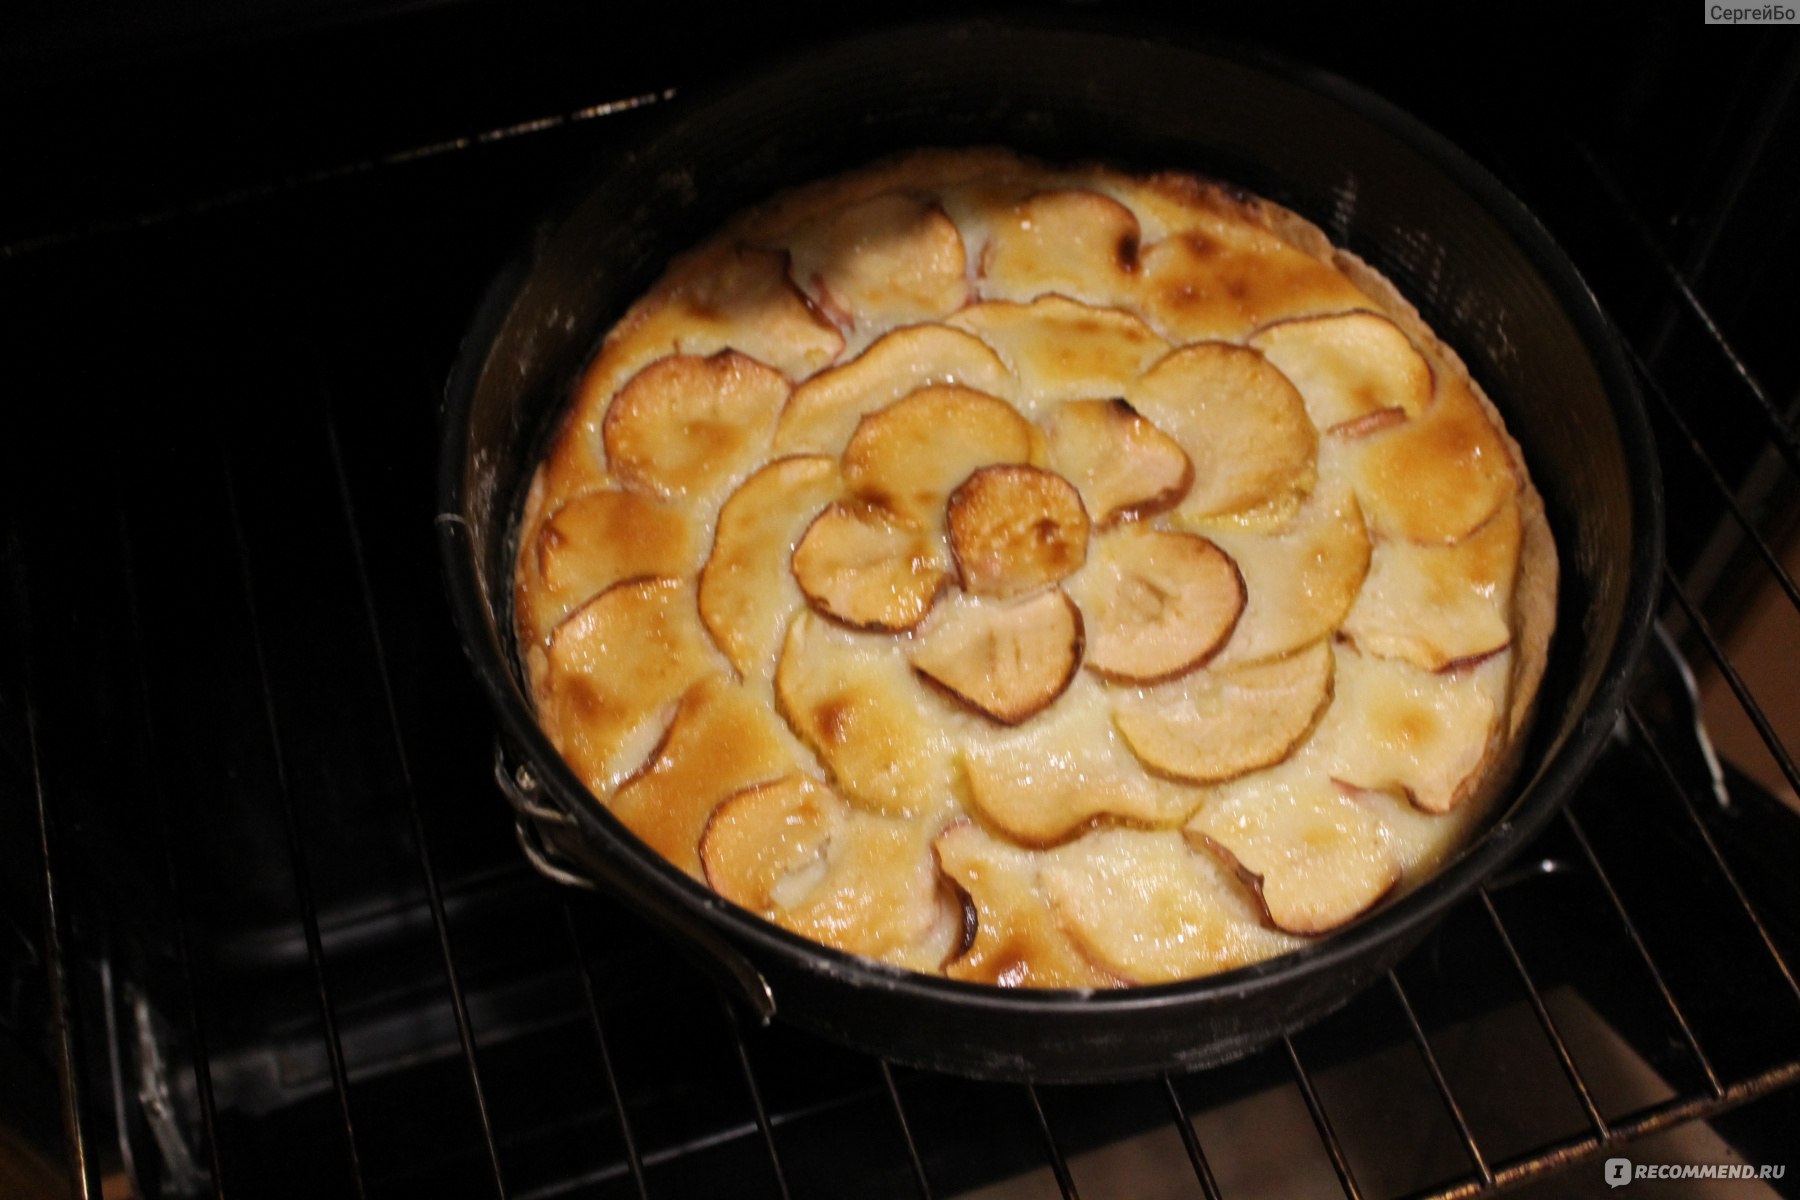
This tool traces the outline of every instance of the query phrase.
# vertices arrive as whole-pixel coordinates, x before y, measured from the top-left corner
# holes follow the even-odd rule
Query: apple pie
[[[1519,450],[1462,362],[1386,279],[1294,213],[1225,185],[1183,175],[1041,165],[995,149],[917,152],[775,196],[678,259],[610,332],[582,376],[523,507],[514,580],[516,632],[543,729],[597,799],[651,848],[728,900],[808,939],[905,968],[1005,986],[1096,988],[1194,977],[1304,946],[1426,877],[1469,836],[1511,774],[1544,666],[1555,604],[1556,551]]]

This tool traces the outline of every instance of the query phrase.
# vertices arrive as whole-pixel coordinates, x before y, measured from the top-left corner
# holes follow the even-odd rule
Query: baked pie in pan
[[[1195,977],[1275,956],[1328,932],[1425,877],[1465,840],[1509,777],[1544,667],[1555,607],[1556,550],[1518,448],[1463,364],[1384,278],[1291,211],[1197,177],[1037,164],[1000,150],[920,151],[776,196],[680,258],[604,339],[533,479],[519,529],[514,617],[540,723],[598,800],[651,847],[734,903],[819,943],[920,971],[1006,986],[1095,988]]]

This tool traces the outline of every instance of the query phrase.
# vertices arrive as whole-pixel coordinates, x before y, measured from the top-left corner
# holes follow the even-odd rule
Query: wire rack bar
[[[632,1124],[626,1109],[622,1091],[612,1060],[589,963],[582,947],[571,903],[566,895],[561,899],[565,927],[578,970],[585,1005],[598,1049],[609,1094],[614,1106],[626,1156],[627,1165],[640,1200],[648,1200],[648,1192],[641,1158]]]
[[[1388,982],[1445,1108],[1451,1117],[1459,1137],[1483,1187],[1491,1187],[1494,1182],[1493,1173],[1451,1088],[1436,1055],[1409,999],[1395,972],[1390,969],[1387,974]]]
[[[1539,1024],[1553,1048],[1561,1068],[1577,1098],[1594,1133],[1603,1138],[1609,1134],[1608,1123],[1600,1112],[1567,1044],[1530,972],[1518,950],[1487,889],[1481,888],[1480,896],[1491,923],[1518,977],[1524,986],[1529,1003]]]
[[[903,1137],[921,1200],[933,1200],[933,1192],[916,1139],[913,1133],[889,1062],[883,1058],[877,1062],[884,1086]]]
[[[325,973],[317,906],[282,747],[277,708],[271,683],[251,575],[248,544],[228,458],[223,467],[227,507],[233,536],[244,600],[250,617],[252,648],[264,704],[264,712],[288,848],[316,998],[325,1034],[325,1046],[339,1114],[344,1130],[344,1145],[357,1197],[367,1195],[349,1100],[348,1077],[336,1015]]]
[[[1684,1012],[1678,1003],[1594,849],[1579,821],[1568,806],[1563,808],[1563,818],[1576,840],[1639,956],[1652,976],[1653,983],[1680,1031],[1683,1039],[1702,1071],[1714,1096],[1721,1094],[1722,1086],[1716,1071],[1701,1047]]]
[[[1035,1085],[1027,1082],[1024,1087],[1028,1102],[1044,1144],[1055,1179],[1064,1200],[1079,1200],[1079,1194],[1066,1157],[1057,1142]]]
[[[1718,869],[1796,999],[1800,1001],[1800,985],[1790,964],[1775,942],[1760,914],[1745,891],[1689,797],[1673,767],[1657,743],[1634,705],[1627,704],[1626,715],[1640,747],[1656,765],[1682,800],[1681,804]]]
[[[1299,1057],[1297,1049],[1291,1037],[1284,1036],[1282,1040],[1293,1074],[1311,1118],[1327,1152],[1341,1187],[1349,1200],[1361,1200],[1361,1193],[1349,1164],[1346,1153],[1325,1112],[1312,1080]]]
[[[738,1061],[752,1107],[756,1126],[759,1130],[773,1170],[778,1193],[782,1200],[789,1200],[790,1191],[770,1122],[752,1064],[737,1012],[730,1001],[721,993],[719,999],[732,1035]]]
[[[1162,1077],[1165,1096],[1205,1200],[1222,1200],[1217,1183],[1185,1105],[1171,1076],[1165,1072]]]
[[[465,995],[455,963],[446,911],[396,706],[391,671],[381,633],[362,537],[335,420],[327,406],[324,423],[343,518],[357,574],[360,593],[389,725],[389,729],[405,792],[416,857],[423,879],[443,970],[448,985],[454,1020],[483,1138],[494,1195],[504,1200],[508,1194],[478,1060],[476,1044]]]
[[[1687,595],[1672,571],[1665,564],[1664,573],[1667,588],[1686,614],[1710,656],[1717,665],[1743,710],[1752,722],[1791,787],[1800,794],[1800,771],[1764,712],[1723,649],[1706,617]]]

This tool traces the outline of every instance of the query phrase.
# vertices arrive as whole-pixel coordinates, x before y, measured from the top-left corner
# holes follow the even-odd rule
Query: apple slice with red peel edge
[[[1098,829],[1046,855],[1040,874],[1041,886],[1062,925],[1083,952],[1110,973],[1134,983],[1164,982],[1218,972],[1273,956],[1304,944],[1265,926],[1255,905],[1224,869],[1206,855],[1191,850],[1178,831]]]
[[[825,785],[797,773],[733,792],[713,810],[698,844],[707,883],[729,900],[796,933],[844,951],[920,970],[935,970],[962,945],[964,917],[961,899],[939,874],[928,828],[918,823],[875,816],[855,810]]]
[[[915,636],[910,660],[914,669],[974,711],[1003,724],[1016,725],[1048,707],[1068,685],[1080,661],[1083,636],[1081,615],[1066,595],[1057,589],[1014,603],[978,599],[959,592],[938,607],[932,618]]]
[[[1028,304],[996,300],[971,306],[949,318],[950,324],[974,334],[996,350],[1019,378],[1019,403],[1031,418],[1040,419],[1058,402],[1119,394],[1135,379],[1168,352],[1170,346],[1136,315],[1117,309],[1092,307],[1059,295],[1045,295]]]
[[[1210,535],[1234,559],[1246,585],[1248,601],[1234,632],[1212,665],[1219,668],[1285,656],[1337,630],[1356,602],[1371,562],[1371,542],[1355,495],[1343,481],[1327,479],[1302,504],[1284,528],[1276,533],[1258,533],[1222,526]]]
[[[1036,193],[992,221],[981,261],[982,291],[987,297],[1019,300],[1053,292],[1101,305],[1128,302],[1136,286],[1140,238],[1139,222],[1131,210],[1117,200],[1093,190],[1073,189]]]
[[[946,512],[949,540],[964,590],[980,596],[1007,598],[1060,582],[1086,562],[1089,518],[1074,487],[1060,476],[1027,465],[1011,464],[978,469],[950,495]]]
[[[774,690],[779,710],[794,733],[816,754],[842,795],[859,807],[889,816],[940,812],[951,805],[955,778],[952,750],[942,717],[942,704],[913,673],[899,639],[851,632],[803,610],[792,621],[775,671]]]
[[[741,675],[765,673],[771,666],[788,617],[804,600],[791,569],[792,554],[810,519],[838,493],[840,485],[835,459],[823,456],[801,456],[779,459],[756,472],[726,500],[718,515],[712,549],[699,576],[698,608],[705,627]]]
[[[797,231],[790,241],[790,268],[797,286],[814,296],[839,325],[847,329],[862,325],[881,327],[936,317],[959,309],[968,298],[966,255],[960,233],[948,216],[934,202],[892,191],[834,211],[828,218]]]
[[[1074,400],[1059,406],[1051,417],[1048,432],[1050,465],[1077,488],[1095,525],[1100,528],[1153,515],[1177,504],[1193,482],[1193,466],[1181,446],[1120,398],[1108,400]]]
[[[1364,654],[1402,659],[1431,672],[1478,660],[1506,648],[1513,638],[1508,616],[1521,547],[1521,522],[1517,504],[1505,503],[1485,524],[1458,543],[1446,546],[1387,540],[1376,543],[1368,577],[1342,628]]]
[[[692,586],[676,579],[646,578],[619,582],[577,609],[552,631],[546,651],[549,666],[538,717],[572,769],[598,794],[610,791],[617,777],[641,763],[667,725],[670,707],[697,681],[713,671],[723,672],[698,622]]]
[[[846,484],[856,496],[932,528],[942,521],[944,501],[951,491],[978,468],[998,463],[1031,462],[1037,435],[1033,427],[1005,400],[960,386],[938,385],[921,389],[883,409],[863,417],[842,453],[841,468]]]
[[[1317,429],[1338,433],[1379,414],[1399,410],[1400,418],[1418,417],[1430,404],[1434,388],[1431,367],[1402,330],[1389,319],[1374,312],[1360,311],[1279,321],[1260,330],[1247,340],[1295,384]]]
[[[631,830],[657,852],[693,876],[702,876],[697,846],[712,811],[724,797],[752,783],[796,770],[798,750],[766,703],[740,687],[722,673],[700,680],[682,699],[665,736],[649,760],[620,786],[607,806]]]
[[[1307,494],[1316,478],[1317,434],[1295,387],[1254,349],[1223,343],[1198,343],[1172,352],[1127,388],[1125,396],[1135,409],[1184,448],[1193,463],[1193,484],[1173,510],[1178,519],[1193,519],[1247,512]]]
[[[536,537],[536,564],[543,588],[519,588],[518,604],[527,621],[531,641],[538,642],[575,607],[621,580],[649,576],[677,578],[690,574],[701,555],[694,527],[688,516],[660,500],[634,492],[603,490],[582,495],[563,504],[540,525]]]
[[[725,350],[706,358],[677,355],[657,361],[634,376],[612,401],[601,428],[609,466],[626,487],[670,498],[686,498],[691,511],[708,508],[708,501],[730,488],[764,457],[780,411],[791,390],[782,374],[736,351]]]
[[[791,569],[798,586],[814,609],[854,628],[896,632],[913,628],[925,617],[948,579],[948,570],[930,541],[910,524],[879,508],[839,502],[826,508],[810,523],[791,556]]]
[[[1272,786],[1208,802],[1183,830],[1190,839],[1212,854],[1254,892],[1273,926],[1294,934],[1315,935],[1334,929],[1370,908],[1399,882],[1401,871],[1383,824],[1368,806],[1338,790],[1329,780],[1313,779],[1303,786]]]
[[[1087,668],[1114,682],[1153,683],[1178,677],[1208,661],[1229,639],[1247,600],[1244,582],[1231,558],[1207,539],[1188,533],[1126,528],[1096,540],[1091,567],[1069,585],[1088,623]]]
[[[1509,448],[1465,380],[1440,380],[1436,400],[1422,416],[1347,444],[1353,449],[1349,468],[1370,527],[1381,537],[1440,544],[1457,542],[1481,526],[1518,491]]]
[[[1120,691],[1115,698],[1115,722],[1131,748],[1150,768],[1172,777],[1198,783],[1220,782],[1285,760],[1305,738],[1333,696],[1333,655],[1323,640],[1291,656],[1269,662],[1221,670],[1197,670],[1173,682],[1135,691]]]
[[[882,336],[851,361],[809,378],[794,389],[779,419],[775,435],[776,453],[841,453],[863,415],[885,407],[911,393],[931,385],[952,384],[995,395],[1005,395],[1013,387],[1008,369],[991,348],[974,335],[945,325],[928,324],[902,327]]]
[[[1070,938],[1036,884],[1042,853],[1019,849],[986,833],[971,821],[963,820],[946,827],[933,844],[942,871],[966,894],[975,913],[975,933],[963,953],[946,963],[943,971],[949,978],[1008,987],[1102,988],[1118,986],[1121,980],[1098,967]]]

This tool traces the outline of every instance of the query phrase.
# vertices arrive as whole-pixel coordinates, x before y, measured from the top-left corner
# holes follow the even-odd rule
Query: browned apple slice
[[[947,568],[933,543],[913,525],[882,509],[865,504],[837,503],[821,511],[808,527],[791,556],[792,572],[802,593],[816,610],[854,628],[895,632],[912,628],[927,614],[948,578]]]
[[[1027,465],[1013,464],[980,468],[950,494],[946,517],[951,548],[964,590],[980,596],[1008,598],[1066,579],[1086,561],[1089,520],[1076,488],[1059,476]]]
[[[1420,415],[1431,403],[1434,377],[1429,365],[1400,328],[1385,317],[1368,310],[1281,321],[1260,330],[1247,341],[1288,377],[1299,391],[1315,426],[1322,431],[1360,433],[1373,432],[1367,424],[1384,413],[1388,422]]]
[[[712,549],[699,578],[698,607],[705,627],[741,675],[765,672],[771,665],[789,614],[804,600],[789,565],[796,546],[811,518],[836,495],[840,485],[835,460],[825,456],[801,456],[779,459],[753,474],[726,502],[719,512]]]
[[[1035,429],[1004,400],[960,386],[942,385],[921,389],[882,410],[862,418],[842,454],[843,479],[856,495],[926,524],[941,522],[944,501],[950,491],[977,469],[990,464],[1029,462],[1033,454]]]
[[[971,332],[996,349],[1020,379],[1019,400],[1027,414],[1037,420],[1059,401],[1121,394],[1128,385],[1168,351],[1168,344],[1137,316],[1119,309],[1095,308],[1061,296],[1046,295],[1028,304],[996,300],[968,307],[949,319],[951,325]]]
[[[1370,565],[1371,543],[1354,495],[1343,482],[1329,481],[1319,486],[1278,534],[1234,529],[1224,523],[1213,532],[1214,539],[1232,556],[1244,578],[1248,602],[1234,632],[1214,663],[1217,668],[1284,656],[1335,631],[1356,602]]]
[[[1425,812],[1444,813],[1462,804],[1497,750],[1511,669],[1511,655],[1504,651],[1449,673],[1425,671],[1405,661],[1360,654],[1341,645],[1337,647],[1336,700],[1317,734],[1320,762],[1331,777],[1353,787],[1403,794]]]
[[[989,223],[989,239],[981,259],[981,289],[987,297],[1024,300],[1046,293],[1057,293],[1104,305],[1127,303],[1136,287],[1140,236],[1138,222],[1131,210],[1117,200],[1093,190],[1072,189],[1036,193]]]
[[[1193,462],[1194,483],[1174,510],[1178,517],[1197,518],[1241,512],[1307,493],[1314,483],[1317,437],[1298,391],[1255,350],[1222,343],[1201,343],[1173,351],[1127,389],[1125,396],[1138,411],[1182,446]]]
[[[1012,388],[1010,373],[995,352],[977,337],[949,326],[929,324],[903,327],[887,333],[851,361],[810,378],[795,389],[782,412],[774,438],[777,453],[841,453],[862,416],[882,408],[919,389],[938,384],[955,384],[993,395],[1005,395]]]
[[[1156,983],[1214,973],[1261,960],[1300,946],[1300,941],[1264,927],[1254,903],[1215,861],[1190,849],[1179,832],[1100,829],[1048,854],[1040,872],[1041,886],[1064,927],[1086,955],[1110,973],[1130,982]]]
[[[943,704],[915,677],[900,645],[894,638],[853,633],[802,610],[790,626],[776,670],[774,695],[790,727],[817,755],[841,793],[858,806],[890,816],[941,812],[951,803],[954,776],[951,744],[944,729]]]
[[[1239,224],[1222,226],[1214,222],[1211,228],[1193,230],[1163,239],[1143,251],[1141,301],[1148,320],[1171,339],[1184,342],[1206,339],[1236,340],[1277,319],[1367,307],[1370,301],[1336,269],[1266,231]]]
[[[1098,680],[1079,674],[1052,708],[1017,728],[990,728],[963,736],[962,762],[967,805],[983,824],[1022,844],[1042,846],[1064,839],[1098,818],[1115,818],[1135,825],[1173,828],[1185,820],[1202,798],[1197,789],[1147,774],[1113,727],[1110,698]]]
[[[620,580],[644,576],[681,577],[691,573],[699,557],[698,541],[690,519],[671,505],[641,494],[608,489],[580,496],[560,506],[539,528],[536,538],[536,563],[542,587],[520,587],[519,601],[533,642],[538,641],[577,606]]]
[[[1121,980],[1101,969],[1074,944],[1036,885],[1041,853],[1021,850],[991,836],[967,820],[950,825],[934,842],[941,869],[968,895],[976,915],[974,936],[964,953],[945,964],[944,973],[951,978],[1008,987],[1100,988],[1117,986]]]
[[[619,787],[608,807],[647,844],[677,866],[698,878],[702,874],[698,846],[711,812],[726,796],[748,785],[792,772],[798,765],[798,750],[764,700],[719,674],[699,681],[683,698],[664,739],[650,760]]]
[[[1135,691],[1121,691],[1115,698],[1115,721],[1132,750],[1152,769],[1185,781],[1204,783],[1221,781],[1283,761],[1302,742],[1332,698],[1333,660],[1330,647],[1323,641],[1286,658],[1225,670],[1195,671],[1173,682]]]
[[[796,282],[818,298],[823,308],[844,328],[879,327],[935,317],[961,308],[968,295],[964,245],[956,226],[935,203],[907,194],[888,192],[834,211],[828,218],[797,232],[790,244],[791,266]]]
[[[1153,425],[1122,398],[1106,400],[1074,400],[1058,406],[1051,417],[1048,432],[1050,465],[1075,485],[1096,525],[1101,528],[1151,515],[1173,506],[1185,495],[1193,480],[1193,465],[1178,443]]]
[[[917,634],[910,658],[914,669],[972,709],[1003,724],[1016,725],[1046,708],[1068,685],[1081,659],[1082,619],[1072,602],[1057,588],[1015,603],[982,600],[959,593],[940,605],[930,621]]]
[[[796,933],[852,953],[922,970],[936,970],[961,945],[964,916],[961,901],[939,875],[928,829],[919,823],[874,816],[852,809],[828,787],[798,773],[733,792],[712,812],[698,849],[708,884],[728,899]]]
[[[551,634],[542,672],[540,721],[571,767],[598,794],[610,789],[619,775],[642,762],[666,726],[670,708],[698,679],[721,668],[707,644],[696,615],[692,586],[671,578],[625,580],[607,589],[572,613]]]
[[[1300,787],[1272,787],[1207,803],[1185,828],[1187,835],[1210,852],[1253,891],[1274,927],[1294,934],[1317,935],[1338,927],[1369,908],[1397,884],[1401,871],[1385,827],[1368,806],[1336,789],[1328,779],[1316,778]]]
[[[1462,539],[1486,522],[1518,489],[1508,448],[1465,381],[1441,380],[1434,404],[1420,417],[1357,440],[1350,461],[1357,493],[1372,528],[1381,536],[1425,543],[1449,543]]]
[[[777,416],[790,391],[783,375],[737,352],[727,350],[703,359],[683,354],[662,359],[637,374],[621,390],[608,410],[602,430],[608,461],[615,474],[628,488],[688,499],[691,508],[701,509],[737,482],[766,453]]]
[[[1232,559],[1209,540],[1187,533],[1127,528],[1098,539],[1090,568],[1069,585],[1088,623],[1087,667],[1115,682],[1151,683],[1176,678],[1210,659],[1229,638],[1245,606],[1245,583]]]
[[[1475,532],[1453,545],[1426,545],[1387,539],[1375,545],[1368,577],[1342,628],[1363,653],[1404,659],[1426,670],[1441,670],[1498,652],[1511,644],[1510,603],[1520,553],[1521,527],[1518,505],[1507,502]]]

